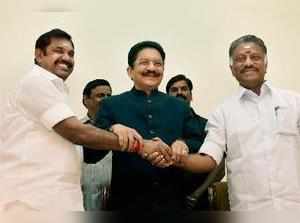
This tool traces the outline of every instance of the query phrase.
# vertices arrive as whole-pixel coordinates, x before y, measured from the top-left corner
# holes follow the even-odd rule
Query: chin
[[[56,75],[64,80],[66,80],[70,75],[69,71],[68,73],[57,72],[59,73],[56,73]]]

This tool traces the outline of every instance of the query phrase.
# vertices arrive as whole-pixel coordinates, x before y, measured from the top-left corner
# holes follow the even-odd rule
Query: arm
[[[189,115],[186,115],[184,126],[183,136],[182,137],[187,145],[189,149],[189,153],[197,153],[199,149],[203,143],[207,133],[206,129],[207,119],[197,115],[193,110],[194,109],[190,108]]]
[[[190,171],[196,173],[204,173],[212,171],[217,165],[216,161],[211,157],[210,156],[205,154],[201,154],[197,153],[198,154],[193,154],[182,156],[181,157],[179,161],[179,162],[174,163],[174,165],[182,168],[188,171]]]
[[[175,163],[175,165],[183,168],[190,171],[199,173],[204,172],[209,172],[215,168],[221,161],[225,153],[226,143],[224,117],[222,109],[218,108],[215,112],[211,114],[208,124],[207,123],[208,129],[208,133],[204,143],[196,154],[192,154],[180,157],[180,161]]]
[[[184,155],[190,153],[197,153],[204,140],[206,136],[205,125],[206,127],[207,120],[199,116],[194,112],[192,108],[186,107],[184,111],[184,117],[185,115],[184,122],[182,139],[178,139],[173,142],[171,146],[173,154],[173,160],[176,162],[180,161],[179,160],[181,155]]]
[[[53,127],[54,131],[60,135],[73,143],[86,146],[87,147],[95,149],[110,150],[110,149],[123,151],[127,148],[132,148],[135,140],[139,140],[142,145],[143,143],[141,136],[133,129],[123,126],[122,126],[127,132],[129,141],[121,144],[117,135],[111,132],[105,130],[99,129],[90,125],[86,125],[82,123],[75,117],[70,117],[60,122]]]

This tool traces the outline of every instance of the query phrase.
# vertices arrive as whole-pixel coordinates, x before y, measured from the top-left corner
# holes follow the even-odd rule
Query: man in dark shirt
[[[111,170],[112,154],[110,151],[107,155],[107,151],[97,151],[89,149],[83,147],[83,156],[82,175],[81,179],[83,196],[84,200],[84,208],[88,211],[103,210],[107,209],[107,203],[109,192],[111,177]],[[83,94],[82,103],[86,107],[87,111],[87,115],[82,119],[83,123],[88,124],[94,124],[95,116],[98,109],[101,108],[100,102],[105,98],[111,96],[112,92],[112,89],[109,82],[104,79],[95,79],[88,82],[83,90]]]
[[[183,100],[189,104],[190,108],[190,112],[193,118],[194,122],[194,126],[200,134],[197,136],[199,136],[196,140],[190,139],[190,143],[191,147],[189,148],[190,153],[197,153],[200,147],[204,141],[206,134],[205,127],[208,120],[198,115],[191,106],[193,85],[192,81],[183,74],[179,74],[172,77],[168,82],[166,86],[166,93],[169,95],[174,96]],[[186,194],[190,194],[202,184],[207,176],[207,174],[197,174],[185,171],[184,182],[184,187]],[[204,210],[209,208],[208,191],[206,190],[203,194],[198,200],[197,204],[195,208],[196,209]]]
[[[141,134],[144,139],[152,139],[161,140],[170,146],[173,152],[173,160],[176,160],[180,154],[188,153],[191,146],[188,139],[196,140],[200,138],[203,133],[199,132],[193,121],[189,106],[183,101],[160,92],[158,88],[163,78],[165,53],[163,49],[158,43],[150,41],[144,41],[134,45],[130,50],[128,56],[128,65],[127,72],[134,84],[132,89],[119,95],[113,96],[103,100],[101,109],[96,115],[96,126],[107,129],[112,125],[116,123],[124,124],[135,129]],[[128,155],[117,152],[113,152],[112,173],[112,207],[117,210],[132,209],[147,210],[182,209],[183,191],[182,185],[183,173],[179,168],[169,166],[171,162],[165,162],[163,156],[156,153],[139,155],[133,154]]]
[[[204,118],[197,114],[191,106],[192,96],[193,84],[191,80],[184,75],[182,73],[171,78],[168,82],[166,86],[166,93],[169,95],[174,96],[178,98],[180,98],[187,102],[190,107],[190,111],[194,119],[195,123],[195,127],[197,127],[199,132],[202,133],[200,138],[193,143],[191,149],[190,147],[190,152],[194,153],[198,151],[204,140],[206,136],[205,125],[206,127],[207,120],[208,119]]]

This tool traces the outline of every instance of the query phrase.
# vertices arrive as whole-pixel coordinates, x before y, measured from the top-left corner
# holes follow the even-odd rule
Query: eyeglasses
[[[161,67],[165,64],[161,61],[159,60],[152,60],[154,61],[150,60],[140,60],[139,62],[138,60],[136,64],[139,66],[150,66],[148,65],[153,64],[153,66],[157,67]]]

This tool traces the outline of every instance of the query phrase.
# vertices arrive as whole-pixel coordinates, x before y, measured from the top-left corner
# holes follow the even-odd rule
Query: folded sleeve
[[[226,147],[226,143],[225,124],[224,117],[220,108],[210,115],[210,116],[208,120],[207,127],[208,133],[206,139],[197,153],[206,154],[212,157],[216,162],[218,164],[220,163],[223,157]]]
[[[62,90],[56,86],[54,82],[46,78],[41,75],[36,75],[26,79],[19,87],[16,97],[17,102],[24,115],[30,119],[39,123],[42,123],[46,128],[51,129],[55,125],[61,121],[69,117],[74,116],[74,114],[70,108],[67,103],[67,94]]]

